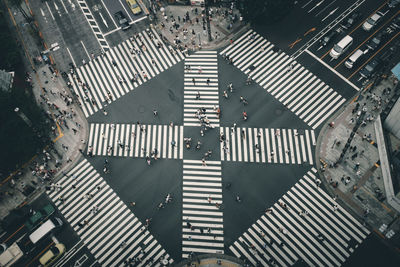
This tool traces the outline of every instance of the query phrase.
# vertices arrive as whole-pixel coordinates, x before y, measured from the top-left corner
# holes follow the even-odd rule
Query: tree
[[[288,14],[288,13],[293,6],[293,0],[239,0],[239,9],[244,19],[245,20],[253,24],[264,24],[273,23],[279,20]]]

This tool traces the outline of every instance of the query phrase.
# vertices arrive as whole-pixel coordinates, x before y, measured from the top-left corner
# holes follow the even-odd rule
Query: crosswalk
[[[143,158],[150,155],[156,151],[157,158],[176,159],[183,159],[183,126],[173,125],[155,125],[133,124],[120,124],[98,123],[91,123],[89,132],[88,153],[94,156],[105,156],[128,157]]]
[[[209,124],[214,127],[219,127],[219,118],[217,112],[216,112],[219,107],[218,82],[218,70],[217,51],[199,51],[185,58],[184,89],[184,126],[201,126],[200,117],[202,115],[196,113],[200,108],[205,108],[205,120],[208,120]]]
[[[112,102],[128,93],[134,89],[182,60],[185,56],[181,52],[164,43],[155,30],[152,28],[141,32],[107,51],[103,55],[99,56],[80,67],[75,69],[75,73],[69,73],[68,75],[71,86],[78,97],[81,107],[86,117],[87,117],[102,109]]]
[[[271,43],[261,36],[252,30],[251,29],[219,53],[222,55],[227,56],[233,61],[233,64],[246,74],[250,76],[255,82],[265,89],[273,96],[312,128],[315,129],[337,110],[346,100],[339,94],[314,75],[291,57],[280,51]]]
[[[309,266],[341,266],[354,250],[371,233],[349,213],[335,202],[327,193],[317,186],[320,181],[316,176],[317,170],[313,168],[276,203],[242,235],[229,248],[235,256],[246,260],[257,266],[267,266],[271,265],[288,266],[293,265],[298,261],[302,260]]]
[[[97,260],[101,266],[125,266],[124,260],[137,257],[143,261],[137,266],[161,266],[160,261],[167,260],[172,264],[172,259],[138,219],[128,208],[87,160],[85,158],[65,176],[57,182],[61,189],[54,191],[47,191],[48,196],[55,204],[63,216],[70,224]]]
[[[246,128],[220,127],[220,133],[224,138],[220,145],[221,160],[231,161],[269,163],[292,164],[302,164],[306,163],[312,165],[314,163],[312,150],[316,143],[314,130],[285,129],[263,128]]]
[[[183,183],[182,236],[183,240],[182,247],[183,258],[187,258],[191,252],[198,253],[215,253],[224,254],[224,249],[223,212],[221,165],[221,161],[206,161],[205,166],[201,160],[183,160]]]

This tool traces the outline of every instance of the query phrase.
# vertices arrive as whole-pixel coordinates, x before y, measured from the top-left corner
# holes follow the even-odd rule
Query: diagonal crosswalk
[[[74,229],[97,260],[101,266],[123,266],[125,261],[130,258],[138,258],[142,259],[138,266],[161,266],[161,260],[168,260],[171,264],[173,261],[166,252],[145,227],[116,194],[113,190],[86,159],[84,159],[62,178],[58,182],[60,189],[55,191],[47,191],[48,196],[55,204],[61,213]]]
[[[142,158],[149,156],[160,158],[179,159],[183,159],[183,126],[173,125],[155,125],[133,124],[119,124],[97,123],[90,124],[88,147],[88,154],[95,156],[137,157]]]
[[[371,233],[349,213],[335,202],[325,191],[318,187],[320,181],[316,176],[317,170],[313,168],[284,195],[236,241],[229,248],[235,256],[248,260],[254,265],[265,266],[272,265],[287,266],[294,265],[297,261],[302,260],[309,266],[341,266],[354,250]]]
[[[219,127],[219,117],[217,113],[219,106],[218,83],[218,70],[217,51],[198,51],[185,59],[184,90],[184,126],[201,126],[200,120],[202,119],[213,127]],[[200,115],[199,109],[205,108],[205,113]]]
[[[233,61],[233,65],[237,67],[268,92],[311,127],[315,129],[337,110],[346,101],[342,96],[289,56],[282,52],[278,51],[274,45],[251,29],[219,53]]]
[[[284,129],[264,128],[246,128],[220,127],[220,135],[224,137],[220,144],[221,160],[226,161],[253,162],[289,164],[302,164],[307,163],[313,166],[313,148],[316,144],[315,135],[313,130]]]
[[[97,57],[81,67],[75,69],[75,72],[68,74],[70,86],[78,98],[81,107],[86,117],[87,117],[102,109],[112,102],[128,93],[137,87],[184,59],[184,55],[179,51],[164,43],[155,30],[152,28],[141,32],[107,51],[101,56]]]
[[[187,258],[191,252],[198,253],[224,253],[223,211],[221,165],[221,161],[206,161],[204,165],[201,160],[183,160],[183,182],[182,237],[183,239],[182,244],[183,258]]]

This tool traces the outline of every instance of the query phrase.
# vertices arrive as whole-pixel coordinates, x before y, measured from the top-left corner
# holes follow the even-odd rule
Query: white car
[[[375,13],[365,21],[362,27],[365,31],[370,31],[379,21],[384,15],[384,13],[377,11],[379,12]]]

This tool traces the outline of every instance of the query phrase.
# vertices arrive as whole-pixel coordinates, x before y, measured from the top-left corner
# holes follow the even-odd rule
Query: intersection
[[[146,189],[145,194],[127,196],[126,192],[121,194],[122,208],[118,209],[113,198],[101,197],[79,207],[81,217],[71,219],[71,225],[77,225],[84,218],[89,206],[104,203],[100,208],[103,215],[110,214],[104,222],[96,222],[94,227],[102,225],[101,234],[88,225],[86,229],[75,228],[87,244],[101,265],[126,260],[128,253],[122,253],[117,240],[127,240],[129,256],[144,258],[147,263],[171,257],[176,261],[188,257],[190,253],[209,253],[230,254],[254,264],[278,263],[283,266],[291,265],[300,260],[310,265],[341,265],[370,233],[320,188],[315,168],[314,149],[319,128],[346,100],[339,93],[285,53],[274,49],[274,45],[252,30],[247,31],[230,45],[219,51],[202,51],[187,55],[164,44],[155,31],[146,30],[75,70],[69,77],[75,93],[80,96],[82,106],[89,121],[88,161],[84,160],[68,175],[72,175],[82,167],[99,169],[96,174],[80,170],[82,179],[98,179],[106,158],[110,163],[110,172],[102,172],[105,179],[99,186],[115,190],[117,196],[122,187],[135,187],[134,183],[121,180],[123,173],[138,172],[145,178],[149,170],[156,175],[151,183],[165,184],[164,179],[172,181],[161,193],[156,200],[145,200],[145,195],[155,195],[145,181],[135,185]],[[278,177],[290,169],[296,169],[298,183],[290,189],[293,184],[289,178],[277,193],[284,197],[268,199],[257,212],[247,209],[254,204],[249,194],[255,194],[256,199],[266,198],[251,188],[264,185],[262,180],[240,189],[238,178],[253,179],[268,165],[277,165],[269,172]],[[182,83],[178,88],[161,87],[153,91],[151,104],[141,105],[139,101],[121,109],[125,97],[139,96],[147,83],[155,83],[162,75]],[[262,93],[275,105],[285,105],[281,112],[290,118],[290,123],[283,121],[281,126],[275,122],[271,126],[259,113],[253,104]],[[158,205],[168,193],[172,195],[174,209],[181,209],[172,213],[174,223],[168,220],[168,226],[159,227],[160,214],[173,206],[167,203],[160,209]],[[234,226],[230,220],[232,208],[239,205],[246,209],[251,228],[244,223]],[[175,96],[183,107],[159,108],[156,100],[171,101],[157,96],[161,90]],[[231,70],[232,66],[241,72],[240,80],[232,77],[233,89],[225,99],[222,92],[230,82],[223,70]],[[177,178],[161,172],[160,166],[165,161],[179,161],[170,165]],[[185,138],[192,138],[193,145],[199,139],[202,145],[200,151],[185,148]],[[96,189],[96,183],[82,183],[81,195]],[[173,114],[181,112],[181,120],[165,120],[169,108]],[[248,121],[240,121],[240,109],[248,109],[250,116]],[[171,238],[172,232],[181,235],[181,246],[167,240],[180,240],[177,236]],[[239,167],[246,171],[239,176],[229,173]],[[244,105],[238,99],[242,93],[250,104]],[[117,223],[112,221],[114,217],[134,221]],[[245,86],[245,77],[251,77],[254,83]],[[148,230],[143,228],[148,217],[152,220]],[[65,178],[66,191],[74,190]],[[228,120],[236,113],[235,125]],[[212,150],[212,155],[203,156],[206,150]],[[238,234],[237,239],[232,234],[232,226]],[[144,208],[140,203],[152,203]],[[56,200],[58,195],[53,194],[49,196]],[[299,240],[307,240],[305,247]],[[152,110],[158,110],[157,115],[152,114]],[[130,158],[135,163],[127,165]],[[137,205],[131,206],[132,198]],[[152,162],[147,166],[145,159]],[[166,228],[173,230],[166,234]],[[282,173],[282,168],[290,168]]]
[[[366,84],[346,77],[348,70],[334,67],[323,57],[330,51],[318,51],[318,40],[353,12],[366,10],[364,0],[358,0],[348,5],[310,1],[299,1],[296,11],[306,17],[301,30],[316,22],[321,24],[317,34],[310,37],[315,28],[308,29],[302,37],[295,37],[294,30],[280,40],[279,33],[245,25],[231,35],[219,25],[219,18],[215,18],[216,36],[226,31],[226,38],[206,44],[207,49],[200,49],[202,33],[192,34],[192,45],[175,45],[168,38],[174,38],[170,17],[159,17],[168,27],[153,24],[146,15],[132,15],[124,2],[82,0],[63,2],[48,2],[32,4],[42,12],[39,22],[49,24],[48,39],[55,40],[61,36],[63,49],[55,57],[60,63],[63,78],[83,116],[85,136],[74,141],[84,146],[73,165],[58,178],[56,187],[46,188],[46,195],[75,233],[81,247],[94,258],[93,265],[108,266],[129,266],[132,259],[140,266],[158,266],[173,265],[201,254],[225,255],[234,257],[251,266],[342,266],[349,259],[353,260],[358,248],[371,239],[372,232],[341,204],[321,186],[321,177],[317,169],[321,130],[358,94]],[[123,32],[111,14],[120,9],[128,16],[131,29]],[[80,32],[79,39],[69,38],[78,31],[79,23],[85,24],[86,32]],[[61,29],[60,36],[51,34],[54,23]],[[79,18],[77,24],[66,26],[73,17]],[[59,264],[71,264],[66,256]],[[294,37],[298,38],[293,44],[288,41]],[[314,13],[321,3],[322,10]],[[75,255],[72,248],[67,254]]]

